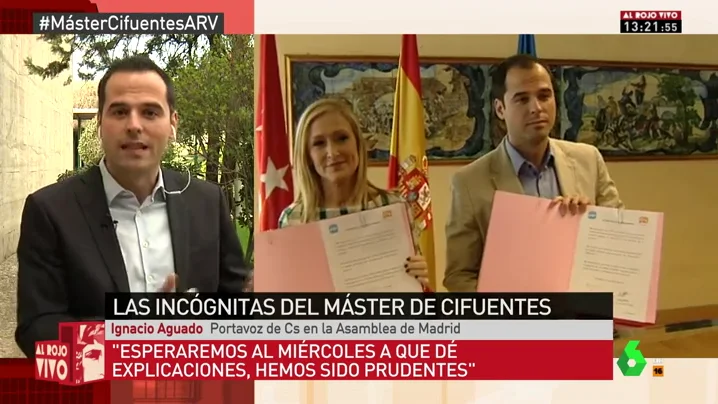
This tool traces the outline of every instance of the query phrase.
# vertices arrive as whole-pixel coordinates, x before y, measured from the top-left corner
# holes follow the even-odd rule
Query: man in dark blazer
[[[35,342],[58,339],[58,323],[70,321],[95,321],[104,319],[105,292],[166,292],[195,290],[199,292],[242,292],[247,286],[251,271],[245,266],[241,246],[224,196],[219,186],[159,167],[169,142],[174,141],[178,119],[172,82],[162,69],[145,57],[130,57],[110,67],[98,86],[98,130],[105,156],[99,165],[82,174],[44,188],[28,196],[23,211],[18,253],[19,260],[16,341],[27,357],[34,357]]]

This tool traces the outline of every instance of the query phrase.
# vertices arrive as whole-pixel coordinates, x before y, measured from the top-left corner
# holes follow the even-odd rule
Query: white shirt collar
[[[99,164],[105,192],[107,199],[108,205],[112,203],[117,196],[123,193],[133,194],[131,192],[123,188],[114,178],[109,172],[106,166],[104,156]],[[154,202],[154,198],[158,191],[164,189],[164,183],[162,170],[160,168],[158,179],[151,194],[151,202]]]

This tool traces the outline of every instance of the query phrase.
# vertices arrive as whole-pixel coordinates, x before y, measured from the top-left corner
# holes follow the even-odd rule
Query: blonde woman
[[[309,106],[304,112],[297,127],[293,161],[296,198],[294,202],[282,212],[279,221],[280,228],[321,220],[398,203],[405,203],[399,194],[381,189],[372,184],[367,177],[367,149],[365,141],[361,135],[358,121],[350,107],[345,101],[337,99],[322,99]],[[426,260],[420,255],[408,257],[404,265],[407,273],[415,277],[427,290],[428,284],[428,274]],[[414,228],[414,240],[418,240],[418,235]],[[415,250],[420,251],[418,247],[415,241]]]

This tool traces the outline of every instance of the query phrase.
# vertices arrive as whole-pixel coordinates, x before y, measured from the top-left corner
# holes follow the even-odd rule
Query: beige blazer
[[[503,142],[500,146],[475,161],[460,169],[453,177],[451,183],[451,201],[445,229],[446,237],[446,266],[443,284],[451,292],[469,292],[476,291],[480,266],[482,259],[494,194],[496,190],[524,194],[520,180],[515,173]],[[610,176],[604,161],[598,149],[588,144],[551,139],[550,146],[554,155],[555,165],[561,191],[563,196],[584,196],[590,199],[592,205],[609,207],[624,208],[616,187]]]

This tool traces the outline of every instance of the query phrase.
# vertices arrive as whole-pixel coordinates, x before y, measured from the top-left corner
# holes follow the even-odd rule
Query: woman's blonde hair
[[[348,202],[352,204],[359,204],[366,206],[368,202],[386,192],[370,183],[367,176],[367,147],[365,139],[362,135],[359,122],[348,101],[337,98],[325,98],[314,102],[304,110],[297,126],[293,154],[294,178],[296,191],[295,206],[301,209],[303,223],[307,223],[315,219],[323,201],[323,191],[320,177],[315,169],[309,153],[310,129],[313,123],[320,117],[328,113],[338,113],[349,123],[355,139],[358,155],[358,164],[355,179],[354,191]]]

